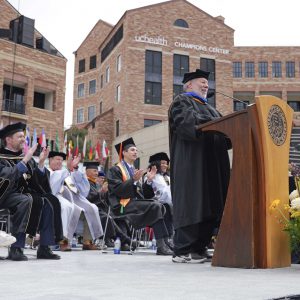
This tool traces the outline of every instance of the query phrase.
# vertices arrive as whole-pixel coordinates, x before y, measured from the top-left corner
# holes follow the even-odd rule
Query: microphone
[[[220,94],[231,99],[239,102],[245,104],[243,105],[247,106],[251,105],[246,102],[230,96],[225,94],[221,92],[215,91],[210,91],[209,93],[208,91],[207,98],[209,98],[215,95],[216,94]]]

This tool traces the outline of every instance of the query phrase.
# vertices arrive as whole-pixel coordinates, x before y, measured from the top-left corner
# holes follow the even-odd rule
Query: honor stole
[[[129,173],[127,169],[122,163],[123,162],[120,162],[116,165],[120,168],[122,176],[122,181],[124,182],[130,179],[131,178]],[[124,209],[129,202],[130,200],[130,198],[126,198],[128,199],[120,199],[121,209],[120,208],[120,213],[123,213]]]

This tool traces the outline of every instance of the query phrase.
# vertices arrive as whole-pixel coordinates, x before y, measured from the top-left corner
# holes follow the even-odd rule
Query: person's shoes
[[[165,239],[159,239],[155,242],[157,243],[157,248],[156,255],[173,255],[173,251],[170,250],[170,249],[166,244],[164,240]]]
[[[82,247],[82,250],[100,250],[98,246],[92,243],[88,244],[86,244],[84,243]]]
[[[173,252],[174,248],[173,240],[171,239],[166,238],[164,241],[165,241],[165,243],[170,249],[171,250],[172,250]]]
[[[42,246],[40,245],[37,251],[37,259],[44,259],[59,260],[61,257],[58,255],[53,253],[49,247],[47,246]]]
[[[181,255],[174,255],[172,259],[173,262],[176,263],[188,263],[192,264],[203,263],[208,260],[207,259],[205,255],[203,255],[196,253],[189,253],[191,254]]]
[[[0,247],[6,247],[16,242],[16,238],[13,236],[9,234],[8,234],[4,231],[0,231]]]
[[[191,261],[190,255],[188,254],[184,255],[173,255],[172,260],[175,263],[187,263]]]
[[[28,257],[24,255],[23,250],[21,248],[15,247],[11,247],[9,251],[9,255],[8,255],[7,259],[15,261],[27,261],[28,259]]]
[[[72,250],[67,240],[63,240],[59,245],[60,251],[67,252],[73,251]]]
[[[130,251],[130,245],[126,243],[125,243],[121,245],[121,251]]]

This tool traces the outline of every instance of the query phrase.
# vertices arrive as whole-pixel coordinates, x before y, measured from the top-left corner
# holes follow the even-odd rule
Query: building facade
[[[26,123],[31,131],[36,128],[38,136],[44,128],[48,140],[55,140],[56,133],[63,142],[64,122],[65,86],[66,72],[66,60],[58,50],[40,33],[34,27],[34,20],[28,18],[20,15],[18,11],[6,0],[0,0],[0,108],[1,125],[5,126],[7,124],[19,121]]]
[[[185,0],[174,0],[126,11],[115,27],[100,20],[75,53],[73,124],[89,128],[96,122],[100,122],[102,114],[110,110],[112,123],[105,127],[105,132],[109,126],[114,145],[118,141],[119,137],[129,135],[144,128],[166,121],[169,107],[174,97],[182,91],[181,81],[184,73],[200,68],[211,72],[209,80],[211,96],[208,101],[225,115],[244,108],[243,104],[227,97],[223,94],[251,103],[256,95],[269,94],[277,96],[288,102],[296,111],[300,109],[300,47],[234,47],[234,30],[226,25],[223,16],[213,17]],[[93,133],[99,140],[104,139],[102,127],[93,125],[97,129]]]

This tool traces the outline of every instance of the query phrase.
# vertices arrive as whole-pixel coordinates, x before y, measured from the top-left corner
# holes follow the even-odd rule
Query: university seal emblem
[[[287,123],[283,110],[277,105],[272,105],[269,111],[268,116],[268,121],[267,119],[268,125],[268,129],[274,143],[278,146],[282,145],[285,142],[287,134]]]

